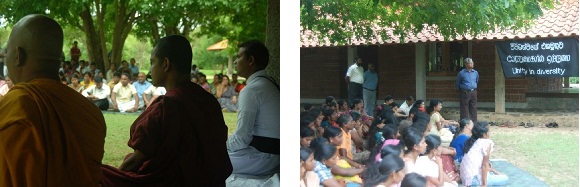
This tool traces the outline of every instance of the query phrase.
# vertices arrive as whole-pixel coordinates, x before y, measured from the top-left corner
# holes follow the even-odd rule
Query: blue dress
[[[460,134],[454,139],[453,140],[450,144],[451,147],[455,148],[456,152],[456,155],[454,156],[454,160],[456,160],[460,163],[461,162],[464,155],[463,150],[466,140],[468,140],[470,137],[465,134]]]

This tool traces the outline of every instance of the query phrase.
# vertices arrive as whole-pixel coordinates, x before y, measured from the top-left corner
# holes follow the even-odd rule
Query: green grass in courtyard
[[[130,127],[134,121],[139,115],[136,114],[109,113],[107,112],[103,114],[107,125],[107,135],[105,141],[105,150],[104,157],[102,163],[110,165],[117,167],[122,163],[122,161],[127,154],[133,152],[131,148],[126,145],[129,139],[129,135]],[[228,127],[228,135],[232,134],[235,130],[237,118],[237,113],[223,113],[225,122]]]
[[[496,144],[497,150],[495,150],[491,157],[507,159],[511,163],[524,170],[534,175],[551,186],[577,186],[579,181],[578,176],[579,159],[578,155],[579,149],[578,132],[573,133],[565,132],[548,132],[541,129],[534,129],[534,133],[526,132],[502,132],[502,130],[492,131],[492,139]]]

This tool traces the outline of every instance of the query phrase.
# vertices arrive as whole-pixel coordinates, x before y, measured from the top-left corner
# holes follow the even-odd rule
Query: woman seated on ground
[[[310,147],[311,142],[315,137],[315,135],[314,131],[310,128],[306,126],[301,126],[300,129],[300,143],[301,147],[305,147],[306,148]]]
[[[216,97],[222,108],[222,111],[226,111],[233,112],[237,111],[237,94],[234,89],[230,84],[229,79],[227,75],[224,75],[220,84],[216,88]]]
[[[314,147],[314,157],[316,161],[314,171],[317,175],[319,179],[319,185],[326,187],[332,187],[339,186],[343,187],[347,185],[344,179],[339,179],[335,178],[331,171],[331,169],[335,167],[338,161],[338,153],[335,146],[329,144],[322,141],[313,141],[311,146]]]
[[[323,109],[322,107],[322,113],[324,117],[321,123],[321,127],[325,128],[329,126],[332,126],[339,127],[336,121],[338,118],[338,112],[336,112],[336,110],[329,108],[324,107]]]
[[[372,166],[366,171],[364,175],[365,181],[365,186],[374,187],[390,187],[398,184],[402,181],[405,176],[404,169],[404,161],[398,156],[400,155],[390,154],[383,157],[382,161]]]
[[[431,131],[432,127],[429,123],[430,119],[428,115],[427,114],[422,112],[417,112],[413,119],[414,123],[410,126],[415,127],[415,128],[424,132],[423,136],[427,136]],[[444,146],[442,149],[442,154],[451,156],[451,158],[456,155],[456,152],[454,148]]]
[[[502,174],[492,169],[491,168],[489,162],[490,155],[493,151],[494,144],[490,137],[489,129],[486,123],[477,123],[473,128],[471,137],[466,141],[464,149],[465,154],[460,165],[460,175],[463,186],[485,186],[506,185],[508,181],[507,175]]]
[[[372,147],[372,149],[370,155],[368,159],[367,164],[373,164],[377,162],[382,158],[381,153],[384,147],[385,147],[389,145],[397,145],[401,142],[397,139],[398,129],[394,124],[390,124],[384,125],[383,123],[383,127],[380,132],[376,132],[374,136],[369,136],[369,138],[367,142],[367,147]],[[401,149],[403,146],[403,144],[401,144]],[[372,129],[371,132],[373,132]],[[376,143],[371,143],[374,142]]]
[[[426,112],[425,108],[425,104],[423,100],[416,100],[412,107],[411,106],[411,110],[415,109],[420,111],[422,112]]]
[[[84,90],[84,86],[80,85],[79,80],[79,75],[77,74],[73,74],[71,78],[71,84],[69,84],[69,88],[70,87],[76,91],[80,93]]]
[[[210,85],[211,91],[211,93],[215,96],[217,92],[217,88],[221,85],[221,81],[223,77],[223,74],[219,73],[221,74],[218,74],[214,75],[214,77],[213,81]]]
[[[443,169],[443,165],[442,160],[440,157],[441,147],[441,141],[438,135],[430,134],[425,138],[425,142],[427,143],[427,147],[425,155],[419,157],[416,162],[416,172],[426,177],[427,181],[431,184],[435,186],[454,187],[458,186],[457,182],[452,179],[458,179],[455,173],[451,173],[449,177]]]
[[[352,182],[362,184],[362,179],[358,175],[364,171],[365,166],[357,163],[352,160],[347,154],[348,150],[349,142],[348,136],[345,136],[341,129],[335,127],[329,126],[325,131],[323,136],[327,139],[330,144],[337,147],[339,159],[336,163],[332,168],[332,172],[336,178],[343,179],[347,182]],[[348,115],[347,113],[342,115]]]
[[[425,177],[421,176],[420,174],[414,173],[407,173],[402,181],[400,186],[403,187],[425,187],[427,186],[427,182]]]
[[[402,134],[402,138],[406,147],[404,154],[403,159],[405,163],[405,173],[410,173],[415,171],[415,163],[420,154],[424,154],[427,146],[423,137],[423,133],[413,127],[409,127],[404,129]]]
[[[456,152],[454,159],[457,163],[461,163],[464,153],[463,151],[465,143],[470,137],[472,133],[473,126],[474,126],[473,122],[469,119],[462,119],[459,124],[459,133],[456,134],[450,145],[451,147],[455,148]]]
[[[206,75],[202,73],[198,73],[197,75],[198,81],[198,83],[202,88],[210,93],[211,93],[211,88],[208,82],[207,83]]]
[[[339,99],[341,100],[337,100],[337,103],[339,107],[338,110],[339,114],[345,114],[349,113],[350,109],[347,104],[346,100],[345,100]]]
[[[434,134],[440,136],[441,140],[444,145],[449,145],[454,136],[453,131],[455,131],[455,127],[458,126],[458,122],[451,120],[445,120],[441,115],[439,112],[442,108],[442,104],[441,100],[437,99],[434,99],[430,101],[430,104],[427,110],[427,112],[430,116],[431,134]]]
[[[316,162],[313,152],[309,149],[304,147],[300,147],[300,177],[301,181],[300,186],[303,187],[319,187],[320,181],[320,180],[314,171],[315,166]]]

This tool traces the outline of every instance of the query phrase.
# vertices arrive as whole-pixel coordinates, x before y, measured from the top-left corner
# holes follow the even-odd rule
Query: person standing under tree
[[[71,61],[73,61],[77,63],[79,62],[79,59],[81,55],[81,52],[77,45],[79,44],[77,43],[79,42],[75,41],[73,42],[73,46],[70,50]]]
[[[460,93],[460,119],[464,119],[466,118],[471,119],[474,123],[477,122],[477,86],[479,78],[479,75],[477,71],[473,69],[475,64],[471,58],[465,58],[464,63],[466,68],[460,71],[457,77],[456,84],[456,88]]]
[[[364,105],[364,109],[365,113],[369,116],[374,116],[373,113],[374,108],[375,110],[376,100],[376,91],[378,87],[378,75],[376,71],[375,70],[374,64],[369,63],[368,65],[368,69],[364,74],[363,95]]]
[[[351,106],[354,99],[359,99],[363,97],[362,93],[364,80],[364,70],[362,66],[363,60],[362,62],[362,58],[359,57],[354,64],[349,67],[347,71],[345,79],[348,85],[348,105]]]

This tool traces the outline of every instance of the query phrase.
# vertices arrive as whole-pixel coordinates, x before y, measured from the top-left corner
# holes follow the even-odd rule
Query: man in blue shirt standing
[[[464,59],[465,69],[461,70],[458,75],[456,81],[456,88],[460,93],[460,119],[464,119],[466,118],[471,119],[474,123],[477,122],[477,86],[479,78],[479,75],[477,71],[473,69],[474,63],[471,58]]]
[[[378,82],[378,76],[373,64],[369,63],[368,66],[368,70],[364,73],[363,94],[364,109],[366,114],[369,116],[374,116],[373,111],[375,107],[376,101],[376,93]]]

